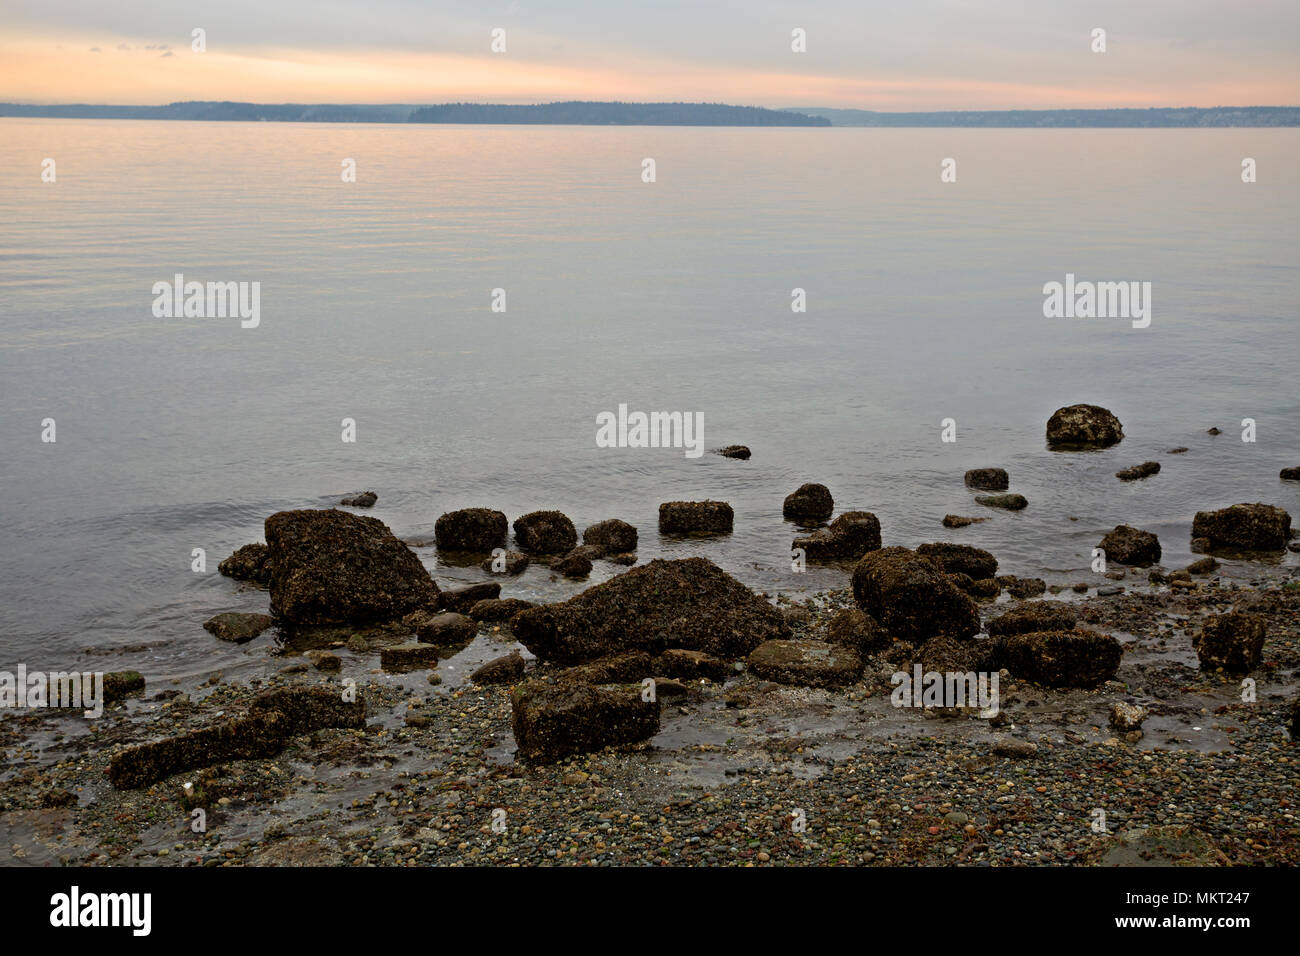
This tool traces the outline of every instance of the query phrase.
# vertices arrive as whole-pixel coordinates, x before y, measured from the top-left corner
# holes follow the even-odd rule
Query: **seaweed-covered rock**
[[[751,456],[751,451],[748,446],[740,445],[731,445],[716,450],[716,453],[724,457],[743,460],[748,460]]]
[[[564,684],[572,683],[598,685],[621,683],[637,683],[652,675],[655,668],[655,658],[645,651],[635,650],[616,653],[560,671],[555,678],[557,682]]]
[[[856,602],[892,635],[905,640],[924,639],[943,634],[959,639],[973,636],[979,629],[979,614],[974,601],[954,586],[934,561],[907,548],[891,547],[870,553],[859,562],[853,571],[852,584]]]
[[[707,500],[703,501],[677,501],[660,503],[658,525],[661,534],[683,535],[688,534],[728,534],[732,532],[734,523],[734,511],[729,503],[718,501]]]
[[[253,613],[224,612],[214,616],[204,623],[204,628],[221,640],[237,644],[242,644],[252,640],[272,625],[273,621],[269,615]]]
[[[964,573],[950,573],[946,575],[958,589],[978,600],[995,600],[1001,592],[1001,587],[995,578],[985,578],[975,579]]]
[[[995,577],[998,565],[997,559],[988,551],[968,545],[949,543],[931,543],[919,545],[916,552],[933,560],[946,572],[952,574],[965,574],[976,580]]]
[[[638,533],[636,527],[625,521],[618,519],[607,519],[587,527],[583,533],[583,541],[585,545],[591,545],[599,548],[605,553],[624,553],[637,551]]]
[[[259,543],[253,543],[242,546],[217,566],[222,575],[264,587],[270,587],[271,575],[270,555],[267,545]]]
[[[517,598],[480,600],[469,610],[469,617],[476,622],[503,622],[511,620],[514,616],[526,610],[537,607],[537,603]]]
[[[1057,409],[1047,423],[1046,436],[1049,446],[1066,449],[1073,448],[1106,447],[1116,444],[1124,438],[1121,424],[1114,414],[1103,407],[1085,404],[1078,404]]]
[[[1193,520],[1192,539],[1206,538],[1212,547],[1262,551],[1274,551],[1284,549],[1291,533],[1291,516],[1282,508],[1261,503],[1242,503],[1220,510],[1198,512]]]
[[[834,505],[831,494],[825,485],[814,483],[805,483],[785,498],[783,505],[783,514],[786,518],[816,521],[823,521],[830,518]]]
[[[539,659],[576,664],[623,650],[641,649],[656,653],[670,646],[702,651],[732,660],[745,655],[764,640],[789,637],[790,629],[777,609],[703,557],[673,560],[656,560],[601,583],[564,602],[524,611],[513,620],[514,635]]]
[[[1287,467],[1280,470],[1280,480],[1300,481],[1300,467]]]
[[[660,720],[659,700],[644,701],[639,687],[600,687],[583,684],[560,686],[532,679],[516,686],[512,692],[512,727],[520,758],[536,764],[553,762],[574,754],[598,751],[608,746],[623,745],[648,739],[658,732]]]
[[[505,547],[508,533],[508,522],[504,513],[486,508],[468,508],[445,513],[438,518],[435,524],[435,541],[439,550],[477,552],[489,552],[498,547]]]
[[[453,612],[445,612],[437,614],[418,614],[412,624],[419,642],[445,646],[467,643],[477,635],[477,624],[473,619],[464,614]]]
[[[959,641],[940,635],[923,642],[911,655],[911,664],[915,667],[919,666],[923,674],[929,672],[950,673],[991,672],[999,669],[995,666],[996,644],[987,640]],[[945,706],[957,706],[957,702],[945,701]],[[971,700],[965,706],[975,706],[976,701]]]
[[[815,561],[856,560],[868,553],[881,548],[881,536],[879,519],[873,513],[861,511],[843,513],[835,519],[828,528],[820,529],[811,535],[794,539],[791,548],[804,550],[807,559]]]
[[[655,673],[682,680],[697,680],[701,678],[720,683],[733,673],[733,669],[728,662],[701,651],[674,648],[666,650],[655,660],[653,669]]]
[[[250,705],[250,714],[275,710],[287,718],[287,733],[294,736],[331,728],[362,729],[365,725],[366,710],[364,698],[358,694],[355,700],[346,700],[341,689],[318,687],[283,687],[267,690],[257,695]]]
[[[265,530],[271,568],[271,613],[293,624],[354,624],[394,619],[413,609],[436,604],[440,591],[417,556],[378,519],[332,509],[277,512],[266,519]]]
[[[520,552],[502,550],[501,553],[487,558],[480,565],[484,571],[494,574],[505,574],[514,576],[522,573],[530,565],[530,557]]]
[[[1018,599],[1025,599],[1039,596],[1047,590],[1046,581],[1040,578],[1027,578],[1014,575],[1006,575],[997,577],[997,583],[1007,590],[1010,595]]]
[[[1141,530],[1125,525],[1119,525],[1103,537],[1098,546],[1105,554],[1107,561],[1132,566],[1148,566],[1160,561],[1162,551],[1157,536],[1153,533]]]
[[[103,697],[106,704],[117,702],[133,696],[137,696],[144,693],[146,684],[145,678],[137,671],[106,672],[103,677]]]
[[[416,641],[382,647],[380,651],[380,665],[383,670],[398,673],[412,670],[433,668],[437,666],[439,648],[435,645]]]
[[[1008,635],[999,639],[996,651],[997,662],[1017,677],[1051,687],[1070,687],[1091,688],[1115,677],[1123,651],[1119,642],[1113,635],[1075,629],[1031,632]]]
[[[1052,631],[1068,631],[1073,629],[1077,620],[1077,612],[1072,605],[1058,601],[1031,601],[1017,605],[1003,614],[988,621],[987,630],[991,637],[1000,637],[1013,634]]]
[[[500,596],[501,587],[499,583],[493,582],[484,582],[451,589],[445,589],[441,593],[438,607],[443,610],[465,614],[479,601],[495,599]]]
[[[559,511],[535,511],[515,519],[513,526],[518,545],[523,551],[536,554],[568,554],[577,544],[577,532],[572,520]]]
[[[979,495],[975,497],[976,503],[989,507],[1015,511],[1022,510],[1027,507],[1028,501],[1022,494],[1011,494]]]
[[[282,750],[289,736],[286,716],[277,712],[268,712],[224,721],[174,737],[139,744],[115,753],[109,760],[108,777],[116,789],[135,789],[148,786],[177,773],[241,759],[262,759],[274,756]]]
[[[521,654],[516,650],[508,654],[497,658],[482,665],[471,674],[471,680],[480,685],[514,683],[523,678],[525,671],[525,662]]]
[[[964,480],[966,486],[970,488],[987,491],[1006,491],[1009,487],[1009,479],[1007,471],[1001,468],[981,468],[969,470],[965,473]]]
[[[1267,629],[1267,620],[1264,616],[1243,611],[1233,611],[1208,618],[1195,642],[1195,648],[1202,670],[1213,670],[1221,668],[1228,673],[1247,673],[1259,666]]]
[[[863,664],[856,651],[849,646],[812,640],[780,639],[765,642],[753,650],[748,657],[748,669],[761,678],[785,684],[820,687],[841,687],[854,683],[862,673]]]
[[[1109,724],[1122,734],[1140,730],[1143,722],[1149,713],[1148,709],[1139,705],[1122,702],[1116,702],[1112,705],[1109,717]]]
[[[990,520],[986,518],[977,518],[948,514],[942,520],[942,525],[947,528],[954,529],[966,527],[972,524]]]
[[[590,575],[593,565],[591,558],[580,549],[575,549],[551,564],[553,569],[567,578],[573,579],[584,578]]]
[[[366,508],[372,507],[377,501],[378,495],[372,491],[367,491],[352,496],[343,498],[339,503],[344,506]]]
[[[889,647],[893,640],[892,636],[868,614],[858,608],[847,608],[838,612],[830,621],[827,628],[827,642],[851,647],[862,657],[877,653]]]
[[[1158,462],[1149,461],[1116,472],[1116,477],[1122,481],[1133,481],[1142,479],[1159,473],[1161,467]]]

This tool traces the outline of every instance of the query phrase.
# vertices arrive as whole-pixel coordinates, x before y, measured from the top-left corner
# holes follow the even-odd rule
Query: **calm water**
[[[5,119],[0,124],[0,506],[6,542],[0,557],[0,666],[85,664],[91,647],[156,676],[193,675],[265,654],[262,641],[241,649],[215,642],[200,625],[217,610],[265,610],[266,594],[240,591],[215,566],[279,508],[328,506],[341,495],[372,488],[381,498],[372,512],[402,536],[429,535],[442,511],[483,504],[515,516],[539,508],[561,508],[579,525],[618,516],[640,527],[642,558],[702,553],[755,587],[788,591],[843,585],[837,570],[792,575],[781,499],[803,481],[826,482],[840,507],[875,510],[888,544],[957,539],[992,549],[1008,573],[1067,576],[1085,567],[1101,533],[1123,520],[1159,533],[1169,566],[1189,560],[1187,527],[1195,510],[1260,499],[1300,513],[1300,486],[1278,481],[1280,467],[1300,464],[1300,268],[1300,130],[1155,131],[577,128],[152,123]],[[706,447],[748,443],[753,460],[687,459],[678,449],[597,449],[595,416],[618,406],[704,413]],[[1044,319],[1041,287],[1071,271],[1082,279],[1153,282],[1152,326],[1136,331],[1126,319]],[[238,319],[154,319],[151,286],[179,271],[189,279],[261,282],[261,327],[241,330]],[[1044,449],[1044,423],[1056,406],[1082,401],[1110,406],[1124,423],[1127,440],[1104,453],[1065,455]],[[711,496],[733,503],[736,533],[714,541],[661,542],[654,527],[660,501]],[[1004,465],[1031,506],[1020,514],[984,512],[962,485],[964,469]],[[583,588],[534,567],[504,593],[555,599]],[[1153,457],[1164,465],[1157,478],[1121,485],[1112,472]],[[418,550],[439,581],[479,579],[480,571],[440,567],[431,547]],[[938,525],[944,513],[991,514],[992,521],[954,533]],[[958,183],[939,183],[940,159],[958,159]],[[1257,159],[1259,183],[1240,183],[1241,157]],[[209,574],[189,571],[193,547],[207,548]],[[791,313],[791,288],[807,289],[808,313]],[[357,443],[339,441],[342,418],[358,421]],[[1258,442],[1239,441],[1243,417],[1258,421]],[[940,442],[940,421],[957,419],[958,442]],[[56,159],[58,183],[40,182],[42,158]],[[658,182],[641,182],[641,158],[656,158]],[[342,158],[358,161],[357,183],[340,182]],[[57,443],[39,440],[45,417],[57,419]],[[488,309],[496,287],[507,289],[507,313]]]

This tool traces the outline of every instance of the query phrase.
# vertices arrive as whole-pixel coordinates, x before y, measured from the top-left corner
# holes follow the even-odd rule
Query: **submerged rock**
[[[242,644],[252,640],[272,625],[273,621],[269,615],[253,613],[225,612],[216,615],[204,623],[204,628],[221,640],[238,644]]]
[[[496,557],[486,558],[481,564],[482,569],[489,573],[498,574],[517,575],[523,572],[530,565],[530,557],[520,552],[508,551]]]
[[[1209,618],[1195,640],[1195,648],[1202,670],[1222,669],[1228,673],[1245,674],[1259,666],[1267,629],[1267,620],[1264,616],[1242,611],[1235,611]]]
[[[828,528],[820,529],[811,535],[794,539],[791,548],[804,550],[806,558],[813,561],[855,560],[881,547],[881,536],[879,519],[873,513],[860,511],[842,513]]]
[[[1280,480],[1300,481],[1300,467],[1289,467],[1280,470]]]
[[[600,687],[589,685],[559,686],[531,679],[515,687],[512,693],[512,727],[520,758],[533,763],[551,763],[570,755],[598,751],[608,746],[623,745],[649,739],[659,731],[660,713],[658,700],[644,701],[638,685],[627,687]]]
[[[552,568],[567,578],[574,579],[584,578],[590,575],[593,568],[593,564],[589,556],[580,550],[575,549],[552,564]]]
[[[538,554],[568,554],[577,544],[577,532],[572,520],[559,511],[535,511],[517,518],[513,524],[516,540],[523,551]]]
[[[599,548],[605,553],[624,553],[636,551],[638,543],[638,533],[636,527],[625,521],[618,519],[608,519],[587,527],[583,533],[583,541],[585,545],[591,545]]]
[[[264,587],[270,587],[271,569],[269,549],[265,544],[253,543],[241,547],[219,564],[218,569],[222,575]]]
[[[1028,506],[1028,500],[1021,494],[1000,494],[998,495],[980,495],[975,498],[976,503],[989,507],[999,508],[1005,510],[1021,510]]]
[[[442,514],[435,523],[435,543],[440,550],[475,552],[490,552],[496,548],[504,548],[507,540],[508,522],[504,513],[486,508],[468,508]]]
[[[1063,449],[1097,447],[1107,447],[1118,443],[1124,437],[1120,421],[1108,410],[1099,406],[1084,404],[1078,404],[1057,409],[1047,423],[1046,436],[1049,446]]]
[[[785,498],[783,506],[783,514],[786,518],[822,521],[829,519],[834,509],[833,497],[825,485],[814,483],[806,483]]]
[[[987,491],[1006,491],[1009,487],[1009,477],[1007,471],[1001,468],[980,468],[966,471],[964,478],[965,485],[970,488]]]
[[[1125,525],[1119,525],[1103,537],[1098,546],[1104,552],[1107,561],[1134,566],[1149,566],[1156,563],[1160,560],[1162,552],[1157,536],[1153,533],[1141,530]]]
[[[973,636],[979,629],[979,613],[974,602],[952,584],[937,564],[930,559],[906,548],[890,547],[868,554],[855,567],[852,578],[853,593],[859,606],[879,622],[891,634],[904,640],[923,639],[942,634],[961,639]]]
[[[973,546],[950,543],[931,543],[918,545],[916,552],[934,561],[946,572],[952,574],[965,574],[976,580],[991,578],[996,575],[998,561],[990,552]]]
[[[372,507],[377,501],[378,495],[372,491],[366,491],[350,497],[345,497],[339,503],[344,506],[366,508]]]
[[[722,456],[735,459],[748,460],[751,456],[751,451],[747,446],[741,445],[730,445],[717,450],[716,453]]]
[[[703,557],[673,560],[656,560],[616,576],[563,602],[525,611],[512,621],[515,635],[537,658],[564,663],[579,663],[621,651],[639,649],[656,653],[670,647],[699,650],[732,660],[746,655],[766,639],[790,637],[790,629],[777,609]]]
[[[987,518],[977,518],[948,514],[942,520],[943,526],[952,529],[960,528],[988,520]]]
[[[662,503],[659,508],[659,530],[661,534],[690,534],[694,533],[713,534],[732,533],[735,513],[729,503],[718,501],[706,500],[702,501],[679,501]]]
[[[842,687],[854,683],[862,673],[863,664],[854,648],[841,644],[833,644],[812,640],[779,639],[763,642],[748,656],[748,667],[757,676],[780,683],[816,687]]]
[[[1284,549],[1291,533],[1291,517],[1284,509],[1261,503],[1242,503],[1221,510],[1196,512],[1192,527],[1192,539],[1208,539],[1211,547],[1263,551],[1274,551]]]
[[[1141,464],[1116,472],[1116,477],[1123,481],[1132,481],[1142,479],[1158,473],[1161,467],[1158,462],[1148,461]]]
[[[271,583],[271,613],[293,624],[354,624],[394,619],[416,608],[435,605],[440,591],[416,555],[379,520],[332,509],[277,512],[265,520],[265,529],[272,571]]]
[[[1115,677],[1123,651],[1119,642],[1113,635],[1075,629],[1011,634],[999,639],[996,651],[996,660],[1018,678],[1029,680],[1045,686],[1091,688]]]

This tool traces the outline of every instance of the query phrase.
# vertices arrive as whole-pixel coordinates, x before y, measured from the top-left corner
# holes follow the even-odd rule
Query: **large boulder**
[[[238,580],[255,584],[261,587],[270,587],[271,571],[269,550],[265,544],[255,543],[242,546],[217,566],[222,575]]]
[[[942,634],[959,639],[973,637],[980,629],[979,613],[975,602],[956,587],[934,561],[907,548],[891,547],[867,554],[855,567],[852,578],[853,591],[857,603],[892,635],[903,640],[922,640]]]
[[[1070,687],[1093,688],[1115,677],[1123,651],[1119,642],[1113,635],[1075,629],[1012,634],[999,639],[995,655],[997,662],[1017,677],[1051,687]]]
[[[1009,477],[1006,469],[989,467],[969,470],[965,473],[964,480],[966,487],[986,491],[1006,491],[1009,487]]]
[[[781,612],[703,557],[673,560],[656,560],[617,576],[563,602],[522,611],[511,623],[515,635],[537,658],[562,663],[579,663],[622,651],[640,649],[655,653],[671,647],[699,650],[730,660],[746,655],[765,640],[792,636]]]
[[[733,530],[734,512],[730,504],[720,501],[705,500],[701,501],[678,501],[662,503],[659,508],[659,530],[661,534],[729,534]]]
[[[636,551],[638,542],[637,528],[625,521],[618,519],[608,519],[587,527],[583,533],[583,544],[598,547],[605,553],[616,554]]]
[[[785,498],[783,505],[783,514],[786,518],[816,521],[828,520],[833,512],[834,503],[831,494],[825,485],[814,483],[805,483]]]
[[[272,614],[292,624],[316,625],[386,621],[418,608],[437,605],[440,590],[416,555],[380,520],[333,509],[284,511],[272,515],[265,520],[265,533],[272,570],[270,585]]]
[[[1047,423],[1046,436],[1049,446],[1066,449],[1073,448],[1107,447],[1116,444],[1124,437],[1121,424],[1114,414],[1103,407],[1085,404],[1078,404],[1057,409]]]
[[[505,546],[508,532],[508,522],[504,513],[486,508],[468,508],[442,514],[435,523],[435,544],[440,550],[478,552],[488,552]]]
[[[639,685],[607,687],[578,684],[555,685],[538,680],[530,680],[516,686],[512,692],[512,729],[518,748],[518,756],[532,763],[551,763],[571,755],[597,751],[607,747],[645,740],[658,733],[660,718],[658,699],[643,701]]]
[[[535,511],[518,518],[512,523],[520,550],[537,554],[568,554],[577,544],[577,532],[572,520],[559,511]]]
[[[1154,564],[1160,560],[1162,552],[1157,536],[1153,533],[1141,530],[1125,525],[1119,525],[1103,537],[1098,546],[1105,553],[1106,561],[1133,566],[1148,566]]]
[[[966,574],[976,581],[995,577],[998,564],[997,559],[988,551],[968,545],[949,543],[931,543],[918,546],[917,552],[934,561],[948,574]]]
[[[856,560],[870,552],[881,548],[880,522],[874,513],[860,511],[842,513],[828,528],[819,529],[811,535],[794,539],[792,549],[803,549],[808,560],[819,561]]]
[[[1238,674],[1248,673],[1259,665],[1267,630],[1267,619],[1262,615],[1240,611],[1209,617],[1195,641],[1195,648],[1202,670],[1222,669],[1226,672]]]
[[[849,646],[818,641],[816,640],[769,640],[757,647],[748,657],[748,669],[761,678],[784,684],[819,687],[841,687],[854,683],[862,673],[863,664],[857,652]]]
[[[1273,551],[1285,548],[1291,532],[1291,516],[1282,508],[1260,503],[1242,503],[1220,510],[1198,512],[1193,520],[1192,539],[1207,539],[1212,547],[1244,550]]]
[[[1001,637],[1013,634],[1052,631],[1068,631],[1074,628],[1078,614],[1072,605],[1058,601],[1029,601],[1012,608],[1003,614],[987,622],[987,631],[991,637]]]

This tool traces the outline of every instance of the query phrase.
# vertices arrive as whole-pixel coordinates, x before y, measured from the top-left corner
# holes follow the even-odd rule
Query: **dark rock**
[[[987,491],[1006,491],[1009,487],[1009,479],[1007,471],[1001,468],[981,468],[967,471],[964,477],[965,485],[970,488]]]
[[[592,560],[584,553],[576,549],[552,564],[552,568],[567,578],[574,579],[584,578],[590,575],[593,568]]]
[[[1283,549],[1290,537],[1291,517],[1284,509],[1260,503],[1248,504],[1237,504],[1222,510],[1197,512],[1192,525],[1192,538],[1207,538],[1213,548],[1232,548],[1244,550],[1271,551]]]
[[[833,498],[826,486],[814,483],[806,483],[785,498],[783,506],[783,514],[786,518],[822,521],[829,519],[833,511]]]
[[[1077,613],[1072,605],[1057,601],[1031,601],[1017,606],[987,623],[987,631],[991,637],[1000,637],[1014,634],[1053,631],[1068,631],[1073,629],[1077,619]]]
[[[380,654],[380,665],[383,670],[391,672],[399,672],[437,667],[439,647],[432,644],[416,642],[381,647]]]
[[[651,675],[655,668],[655,659],[648,652],[636,650],[611,654],[593,661],[565,669],[556,675],[556,681],[563,684],[574,683],[596,685],[620,683],[638,683]]]
[[[53,788],[42,792],[39,803],[42,808],[53,809],[72,807],[78,806],[79,801],[75,793],[63,788]]]
[[[842,687],[854,683],[862,673],[863,664],[854,648],[841,644],[833,644],[812,640],[779,639],[766,641],[751,652],[748,658],[748,667],[756,676],[779,683],[818,687]]]
[[[1221,435],[1221,430],[1217,427],[1211,427],[1206,433],[1213,436]]]
[[[271,588],[271,613],[293,624],[354,624],[395,619],[416,608],[435,605],[440,591],[416,555],[379,520],[332,509],[277,512],[265,520],[265,529],[272,567]]]
[[[525,671],[525,661],[517,650],[488,662],[477,669],[471,674],[471,680],[480,685],[514,683],[523,678]]]
[[[478,552],[490,552],[496,548],[504,548],[507,540],[508,524],[505,514],[499,511],[485,508],[469,508],[446,513],[440,516],[435,523],[435,541],[439,550]]]
[[[998,495],[980,495],[975,498],[976,503],[990,507],[999,508],[1005,510],[1021,510],[1027,507],[1028,501],[1022,494],[1000,494]]]
[[[473,606],[480,601],[496,599],[500,596],[501,587],[499,583],[492,582],[474,584],[452,589],[443,590],[440,595],[438,608],[442,610],[451,611],[463,614],[468,613]]]
[[[994,755],[1015,759],[1026,759],[1036,757],[1038,750],[1037,745],[1030,741],[1026,741],[1011,737],[1000,737],[993,742],[991,750]]]
[[[481,564],[482,569],[489,573],[498,574],[502,573],[513,576],[521,573],[530,565],[530,558],[521,552],[509,551],[497,557],[486,558]]]
[[[272,625],[273,621],[269,615],[253,613],[225,612],[216,615],[204,623],[204,628],[221,640],[241,644],[251,641]]]
[[[1197,560],[1191,564],[1185,569],[1187,573],[1194,575],[1203,575],[1211,573],[1219,568],[1219,563],[1214,557],[1207,557]]]
[[[572,521],[563,513],[556,511],[536,511],[517,518],[513,524],[516,539],[522,551],[538,554],[568,554],[577,544],[577,531]]]
[[[648,739],[658,732],[660,720],[659,700],[643,701],[639,686],[610,688],[581,685],[561,687],[533,680],[517,685],[512,692],[512,726],[520,757],[533,763],[550,763],[574,754],[598,751],[609,746],[627,744]]]
[[[957,641],[945,636],[936,636],[922,643],[912,654],[910,663],[914,666],[919,664],[924,672],[959,673],[996,671],[994,642],[984,640],[968,641]],[[913,694],[921,694],[921,688],[913,688]]]
[[[596,546],[606,553],[618,553],[635,552],[638,544],[638,530],[628,522],[617,519],[608,519],[592,525],[583,531],[583,544]]]
[[[1132,481],[1142,479],[1158,473],[1161,467],[1158,462],[1148,461],[1141,464],[1116,472],[1116,477],[1123,481]]]
[[[916,550],[920,554],[933,560],[946,572],[952,574],[965,574],[976,580],[993,577],[996,573],[998,563],[996,558],[988,551],[967,545],[948,543],[920,544]]]
[[[827,639],[829,643],[850,647],[858,653],[861,658],[886,650],[892,643],[892,636],[869,615],[860,609],[847,608],[838,612],[831,620],[827,629]]]
[[[794,539],[792,548],[804,550],[806,559],[814,561],[845,560],[856,560],[870,552],[881,548],[880,522],[873,513],[859,511],[842,513],[828,528],[818,530],[811,535]]]
[[[664,651],[654,662],[654,672],[682,680],[697,680],[702,678],[721,684],[733,673],[731,665],[725,661],[704,652],[676,648]]]
[[[1155,534],[1125,525],[1119,525],[1103,537],[1098,546],[1105,553],[1106,561],[1133,566],[1149,566],[1158,562],[1162,553],[1158,539]]]
[[[1121,423],[1108,409],[1084,403],[1060,408],[1052,415],[1047,424],[1046,436],[1049,447],[1065,449],[1073,448],[1106,447],[1116,444],[1124,438]]]
[[[1283,468],[1280,472],[1280,479],[1283,480],[1300,481],[1300,467],[1289,467],[1287,468]]]
[[[437,614],[419,614],[412,623],[418,642],[443,646],[463,644],[472,641],[477,633],[477,623],[467,615],[454,612],[445,612]]]
[[[1293,741],[1300,740],[1300,696],[1296,696],[1290,701],[1289,708],[1289,730],[1290,736]]]
[[[177,773],[241,759],[262,759],[276,756],[288,740],[287,719],[282,713],[272,711],[226,721],[171,738],[136,745],[116,753],[110,759],[108,767],[109,780],[116,789],[135,789],[147,786]]]
[[[106,704],[118,702],[132,696],[143,694],[146,685],[145,678],[137,671],[106,672],[103,677],[103,697]]]
[[[1170,449],[1165,454],[1181,454],[1185,453],[1189,450],[1186,446],[1181,446],[1176,448]]]
[[[1028,578],[1016,576],[1005,576],[997,579],[999,584],[1006,589],[1011,596],[1021,600],[1038,596],[1046,592],[1046,582],[1040,578]]]
[[[1114,678],[1123,652],[1119,641],[1112,635],[1080,630],[1056,630],[1013,634],[999,638],[996,650],[996,660],[1016,677],[1051,687],[1072,687],[1091,688]]]
[[[601,583],[568,600],[523,612],[513,622],[514,635],[539,659],[575,664],[622,650],[639,649],[657,652],[669,647],[701,650],[730,660],[745,655],[766,639],[790,637],[789,628],[778,610],[703,557],[674,560],[656,560]]]
[[[1213,545],[1211,541],[1208,537],[1193,537],[1190,542],[1189,550],[1193,553],[1207,553],[1212,549]]]
[[[974,598],[981,600],[990,600],[995,599],[1001,594],[1001,587],[995,578],[973,579],[970,575],[962,573],[950,573],[946,575],[958,589]]]
[[[1229,673],[1247,673],[1259,666],[1267,629],[1267,619],[1261,615],[1240,611],[1209,617],[1195,641],[1195,648],[1202,670],[1214,670],[1220,668]]]
[[[892,635],[906,640],[923,639],[943,634],[961,639],[973,636],[979,629],[979,615],[975,603],[952,584],[937,564],[930,559],[906,548],[890,547],[869,554],[860,561],[853,571],[852,584],[856,602]]]
[[[353,701],[346,700],[340,690],[321,687],[286,687],[263,691],[250,704],[250,713],[277,711],[287,719],[287,732],[291,737],[329,728],[360,729],[365,727],[366,710],[364,699],[359,693]]]
[[[469,615],[472,620],[479,622],[504,622],[509,621],[520,612],[539,606],[533,602],[516,598],[485,600],[477,602],[469,611]]]
[[[987,518],[975,518],[948,514],[944,517],[942,521],[943,526],[952,529],[965,527],[970,525],[988,520]]]
[[[218,569],[221,574],[237,580],[248,582],[264,587],[270,587],[271,575],[270,555],[266,544],[252,543],[241,547],[219,564]]]
[[[731,445],[719,449],[715,452],[724,457],[736,459],[748,460],[751,456],[751,451],[747,446],[741,445]]]
[[[734,521],[733,508],[726,502],[706,500],[697,502],[679,501],[662,503],[659,508],[659,530],[661,534],[690,534],[694,533],[713,534],[732,533]]]
[[[611,563],[623,566],[630,566],[635,565],[637,558],[636,553],[623,553],[619,554],[609,554],[605,556],[605,560]]]
[[[372,507],[377,501],[377,494],[372,491],[367,491],[350,497],[346,497],[339,502],[344,506],[367,508]]]

